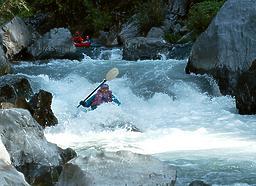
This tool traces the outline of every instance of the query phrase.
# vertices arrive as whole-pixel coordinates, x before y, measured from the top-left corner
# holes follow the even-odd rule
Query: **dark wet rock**
[[[6,57],[5,58],[5,54],[3,50],[1,42],[0,43],[0,76],[10,73],[11,69],[11,67]]]
[[[124,46],[123,53],[123,59],[128,60],[137,60],[142,59],[140,60],[149,59],[160,59],[161,55],[162,54],[163,54],[167,55],[169,51],[172,47],[170,44],[161,39],[151,38],[139,37],[138,37],[131,39],[127,40]]]
[[[101,44],[108,47],[114,46],[118,45],[117,37],[117,33],[113,31],[111,32],[100,31],[99,34],[99,35],[98,39]]]
[[[210,186],[212,185],[202,182],[204,181],[199,180],[195,180],[193,181],[188,185],[191,186]]]
[[[34,59],[38,60],[43,59],[71,59],[75,59],[79,58],[79,57],[76,52],[76,47],[73,45],[71,32],[68,29],[64,28],[55,28],[46,33],[39,39],[28,48],[28,52],[32,55]]]
[[[3,40],[3,44],[6,51],[7,52],[5,52],[8,59],[13,59],[15,56],[16,55],[29,46],[32,42],[32,32],[29,28],[20,17],[15,17],[9,22],[3,26],[2,27],[0,31],[0,35],[2,36]]]
[[[246,72],[242,73],[243,74],[239,77],[236,89],[236,97],[235,95],[236,101],[236,106],[238,110],[239,114],[256,114],[256,61],[254,61],[253,64],[250,69]]]
[[[38,123],[44,127],[48,126],[57,125],[58,121],[51,109],[52,98],[52,94],[43,90],[41,90],[37,93],[33,95],[33,92],[29,82],[24,76],[20,75],[8,75],[0,77],[0,108],[21,108],[29,110],[31,114],[35,119]],[[29,102],[26,100],[30,100]]]
[[[48,15],[44,13],[38,13],[40,14],[36,14],[31,17],[28,18],[24,20],[25,23],[33,28],[33,30],[37,30],[43,23],[47,21]]]
[[[168,8],[169,12],[173,13],[173,14],[181,16],[185,16],[187,14],[188,8],[188,7],[190,0],[169,0],[169,1],[168,5],[169,4]]]
[[[29,82],[24,76],[18,75],[6,75],[1,77],[0,78],[0,102],[9,102],[15,104],[17,99],[20,97],[22,97],[26,99],[30,99],[33,94],[33,92]]]
[[[152,27],[148,33],[147,36],[147,38],[153,38],[164,39],[164,32],[162,28],[156,27]]]
[[[168,58],[173,59],[179,59],[177,60],[187,59],[189,57],[191,49],[193,44],[191,43],[188,43],[184,44],[175,44],[170,52],[169,51]]]
[[[205,32],[201,34],[194,44],[191,53],[188,64],[186,68],[187,73],[193,72],[194,73],[207,73],[213,76],[217,81],[223,94],[228,94],[235,95],[235,88],[236,88],[238,79],[241,73],[246,71],[250,68],[252,61],[256,59],[256,23],[255,19],[256,15],[256,1],[246,0],[242,1],[238,0],[227,0],[224,4]]]
[[[57,186],[64,185],[69,185],[70,182],[72,186],[73,185],[106,185],[107,182],[109,186],[110,185],[163,185],[174,186],[176,181],[176,170],[171,166],[167,163],[162,162],[154,157],[147,155],[138,154],[127,151],[109,152],[96,151],[86,157],[78,157],[70,161],[68,165],[63,167],[63,171],[58,182]]]
[[[57,118],[56,118],[51,109],[52,99],[52,94],[49,92],[42,90],[41,90],[33,96],[29,102],[30,106],[31,104],[32,111],[32,115],[36,120],[38,123],[44,127],[49,126],[56,125],[58,122]]]
[[[62,162],[62,164],[64,164],[70,160],[76,157],[77,155],[75,151],[73,149],[69,148],[62,150],[64,149],[59,148],[59,152]]]
[[[0,125],[0,133],[2,141],[8,152],[10,156],[13,167],[14,166],[21,172],[23,173],[26,179],[30,184],[35,185],[54,185],[58,179],[62,169],[62,165],[72,158],[72,157],[76,156],[75,152],[70,149],[64,150],[60,149],[56,144],[49,143],[44,136],[43,128],[33,119],[28,111],[21,109],[11,109],[7,110],[0,110],[0,116],[1,120]],[[64,159],[62,154],[67,154]]]
[[[3,186],[29,186],[29,185],[25,180],[24,175],[16,170],[11,164],[11,162],[9,154],[7,151],[0,138],[0,177],[0,185]]]
[[[16,170],[12,165],[5,162],[0,158],[0,185],[3,186],[29,186],[29,185],[25,180],[24,175]]]
[[[81,169],[78,165],[70,163],[68,163],[63,166],[63,170],[59,178],[59,180],[56,186],[70,186],[87,185],[85,186],[93,185],[92,180],[90,175],[89,175]]]

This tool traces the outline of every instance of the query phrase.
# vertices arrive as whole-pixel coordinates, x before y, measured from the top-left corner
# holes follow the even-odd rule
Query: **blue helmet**
[[[106,84],[102,84],[101,87],[102,88],[104,88],[108,89],[110,87]]]

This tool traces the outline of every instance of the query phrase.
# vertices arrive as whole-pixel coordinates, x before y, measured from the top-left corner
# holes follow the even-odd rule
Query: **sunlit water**
[[[231,97],[221,96],[215,82],[206,76],[185,75],[184,70],[187,61],[166,60],[136,61],[129,62],[121,60],[117,57],[111,60],[93,60],[86,56],[83,61],[56,60],[49,63],[41,64],[24,63],[14,68],[14,73],[24,74],[30,79],[35,93],[40,89],[47,90],[53,94],[52,108],[59,121],[58,126],[46,129],[45,133],[48,140],[55,143],[64,148],[72,147],[81,155],[90,149],[100,149],[106,151],[128,150],[133,152],[152,155],[176,167],[178,172],[177,186],[184,186],[194,180],[199,179],[214,185],[230,185],[235,186],[256,185],[256,116],[244,116],[238,115],[235,106],[235,100]],[[80,100],[84,99],[104,79],[106,72],[115,66],[121,71],[117,78],[109,82],[110,88],[122,103],[119,107],[111,104],[105,104],[90,112],[84,112],[82,108],[76,108]],[[142,132],[133,132],[134,128]]]

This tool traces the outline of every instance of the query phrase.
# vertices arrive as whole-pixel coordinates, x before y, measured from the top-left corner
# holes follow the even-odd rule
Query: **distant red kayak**
[[[87,42],[77,43],[74,42],[74,45],[77,47],[90,47],[91,43],[92,42],[85,41]]]

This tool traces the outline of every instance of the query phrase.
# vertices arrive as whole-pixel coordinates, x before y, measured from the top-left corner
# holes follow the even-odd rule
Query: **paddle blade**
[[[106,80],[109,81],[115,78],[116,78],[119,73],[119,70],[116,68],[112,68],[106,75]]]

